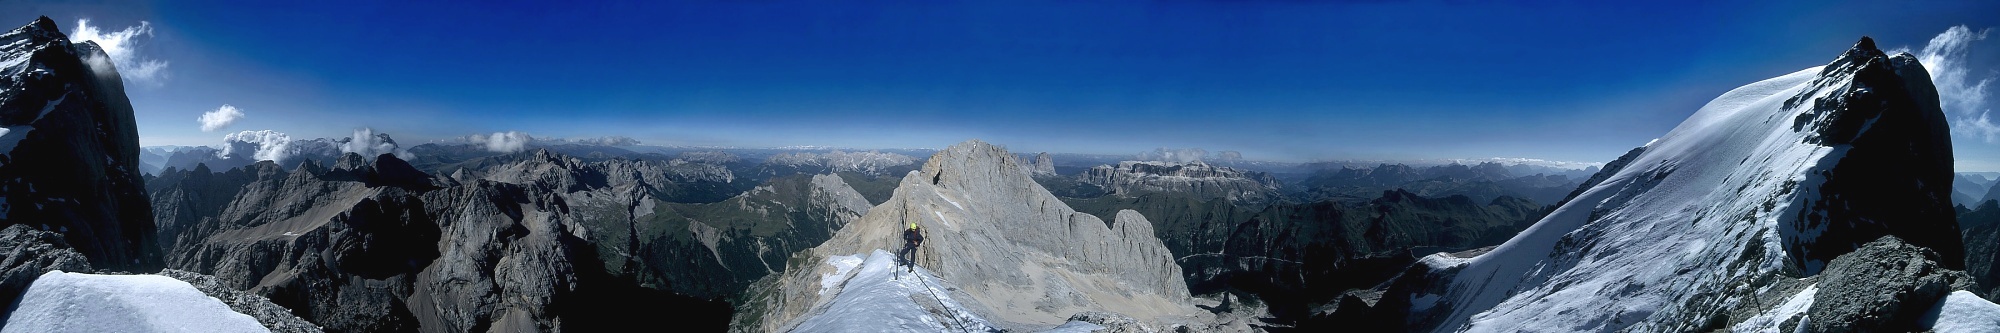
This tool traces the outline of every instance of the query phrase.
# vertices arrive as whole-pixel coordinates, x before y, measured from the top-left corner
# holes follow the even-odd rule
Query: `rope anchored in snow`
[[[919,281],[922,286],[933,298],[939,305],[942,310],[944,315],[952,320],[961,331],[972,332],[971,328],[959,319],[957,315],[953,311],[952,307],[943,302],[943,298],[937,294],[935,289],[932,288],[930,283],[922,275],[911,272]]]

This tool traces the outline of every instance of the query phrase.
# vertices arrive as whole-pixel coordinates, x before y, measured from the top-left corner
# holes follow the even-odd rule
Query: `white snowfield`
[[[1921,322],[1937,333],[1980,332],[1993,332],[2000,331],[2000,304],[1995,304],[1967,291],[1955,291],[1940,301],[1938,305],[1926,313]]]
[[[1813,131],[1793,131],[1792,125],[1799,110],[1810,110],[1821,97],[1840,92],[1853,78],[1837,76],[1815,83],[1820,66],[1736,88],[1715,99],[1642,152],[1625,167],[1494,250],[1470,259],[1437,254],[1420,261],[1435,271],[1457,270],[1444,294],[1411,295],[1413,312],[1450,306],[1437,331],[1516,332],[1688,331],[1707,318],[1703,312],[1749,306],[1764,308],[1773,304],[1754,304],[1759,297],[1791,300],[1770,311],[1798,313],[1811,303],[1811,295],[1763,295],[1770,290],[1749,281],[1778,273],[1786,263],[1784,236],[1813,240],[1821,230],[1792,230],[1782,222],[1796,220],[1797,207],[1807,198],[1818,197],[1819,182],[1809,172],[1827,169],[1841,158],[1847,149],[1803,142]],[[1744,321],[1735,329],[1758,330],[1750,325],[1776,325],[1786,317]],[[1786,100],[1803,92],[1811,95],[1795,108],[1784,108]],[[1818,271],[1825,262],[1809,262],[1806,271]],[[1982,328],[1999,332],[2000,326],[1988,325]],[[1983,303],[1975,297],[1958,302]],[[1988,306],[1958,305],[1952,309]]]
[[[160,275],[100,275],[52,271],[37,278],[27,289],[7,317],[0,332],[269,332],[251,316],[236,312],[220,301],[204,294],[186,282]]]
[[[1821,68],[1814,67],[1735,89],[1714,100],[1650,146],[1623,169],[1487,254],[1464,261],[1451,289],[1454,311],[1438,329],[1483,332],[1538,330],[1571,331],[1612,331],[1634,326],[1675,323],[1646,321],[1665,319],[1660,312],[1675,311],[1681,301],[1697,293],[1713,293],[1739,279],[1781,269],[1782,251],[1755,251],[1751,262],[1730,266],[1749,244],[1762,243],[1765,249],[1782,249],[1777,222],[1794,200],[1778,190],[1785,182],[1806,182],[1806,171],[1820,164],[1838,160],[1831,148],[1802,142],[1806,133],[1792,131],[1784,100],[1807,88]],[[1768,212],[1759,206],[1769,201],[1777,206]],[[1596,244],[1577,244],[1582,239]]]
[[[957,288],[922,267],[916,267],[912,273],[897,265],[896,255],[878,249],[867,255],[867,260],[858,260],[859,255],[829,257],[825,264],[836,267],[836,272],[822,277],[822,295],[833,294],[832,301],[813,309],[808,319],[791,332],[986,332],[994,329],[986,320],[967,310],[965,305],[951,295]]]

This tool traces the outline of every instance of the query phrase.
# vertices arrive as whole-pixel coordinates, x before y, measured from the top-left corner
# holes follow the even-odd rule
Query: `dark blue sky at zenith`
[[[939,148],[974,137],[1022,151],[1130,154],[1162,146],[1241,151],[1249,159],[1288,161],[1515,157],[1602,163],[1665,133],[1710,99],[1737,86],[1826,63],[1865,34],[1886,48],[1918,48],[1956,24],[1978,30],[2000,26],[2000,5],[1994,2],[1604,3],[1584,2],[1483,4],[1452,1],[878,1],[856,2],[746,1],[402,3],[254,3],[177,1],[152,3],[0,3],[18,24],[46,14],[69,30],[79,17],[107,30],[149,24],[137,53],[167,63],[165,78],[127,89],[138,111],[144,145],[216,145],[227,132],[270,129],[299,138],[338,137],[364,126],[411,143],[502,131],[520,131],[539,137],[631,136],[648,144],[753,147],[811,145],[862,148]],[[2000,141],[1955,136],[1961,170],[2000,171]],[[1967,66],[1975,77],[1993,77],[2000,66],[2000,35],[1973,43]],[[246,116],[222,130],[202,132],[195,118],[224,104],[240,108]]]

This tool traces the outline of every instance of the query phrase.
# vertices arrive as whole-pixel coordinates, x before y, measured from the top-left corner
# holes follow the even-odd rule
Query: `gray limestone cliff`
[[[840,231],[825,243],[793,256],[782,275],[774,275],[753,286],[732,329],[738,331],[781,331],[799,323],[814,309],[831,300],[816,293],[822,275],[833,271],[824,261],[831,256],[862,254],[878,249],[893,251],[902,245],[901,232],[909,222],[923,226],[927,238],[916,263],[957,284],[973,303],[984,304],[982,317],[1009,329],[1049,328],[1067,321],[1075,314],[1090,311],[1116,313],[1158,327],[1198,325],[1209,314],[1193,307],[1179,268],[1144,216],[1131,211],[1119,212],[1112,223],[1075,211],[1033,181],[1027,168],[1003,148],[975,140],[957,144],[932,156],[921,170],[906,174],[891,199]]]

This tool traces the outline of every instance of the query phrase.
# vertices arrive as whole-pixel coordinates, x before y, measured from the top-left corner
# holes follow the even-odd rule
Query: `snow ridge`
[[[905,272],[903,267],[897,265],[895,255],[877,248],[870,253],[857,270],[852,266],[859,255],[829,257],[826,264],[840,269],[840,273],[824,281],[836,295],[831,301],[815,308],[811,317],[794,328],[793,332],[984,332],[997,330],[983,318],[967,309],[953,294],[958,289],[925,268],[917,267],[911,272]]]

